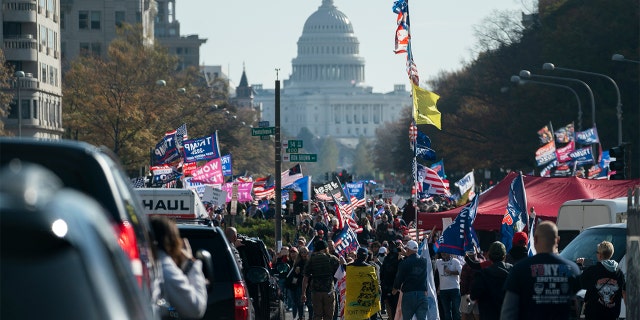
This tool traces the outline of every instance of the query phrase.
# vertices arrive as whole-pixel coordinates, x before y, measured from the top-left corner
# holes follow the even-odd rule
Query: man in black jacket
[[[490,266],[477,272],[472,282],[470,298],[478,304],[480,320],[500,319],[500,315],[504,294],[504,283],[513,265],[505,263],[506,249],[502,242],[497,241],[492,243],[489,249],[489,259],[493,262]]]

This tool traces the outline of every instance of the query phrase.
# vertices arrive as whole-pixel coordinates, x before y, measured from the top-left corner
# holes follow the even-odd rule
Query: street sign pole
[[[280,82],[278,79],[277,74],[279,69],[276,69],[275,94],[275,193],[275,200],[276,204],[275,209],[275,244],[276,252],[279,252],[282,245],[282,214],[281,175],[281,164],[282,158],[281,153],[280,120]]]

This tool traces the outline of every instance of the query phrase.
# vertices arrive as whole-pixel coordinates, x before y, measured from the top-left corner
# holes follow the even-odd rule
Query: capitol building
[[[384,123],[398,120],[403,109],[412,105],[412,98],[404,84],[395,85],[392,91],[384,93],[376,93],[365,82],[365,59],[360,55],[358,39],[355,34],[353,26],[347,16],[336,8],[332,0],[322,0],[322,5],[307,18],[297,45],[297,57],[292,59],[292,73],[282,81],[280,100],[281,123],[281,131],[284,136],[297,137],[302,128],[306,128],[315,136],[321,138],[332,137],[339,143],[348,148],[355,148],[360,137],[374,138],[376,129],[382,127]],[[263,89],[261,85],[253,85],[250,91],[253,97],[253,105],[261,109],[261,121],[268,121],[272,127],[275,122],[275,89]],[[243,73],[243,81],[246,86],[246,74]]]

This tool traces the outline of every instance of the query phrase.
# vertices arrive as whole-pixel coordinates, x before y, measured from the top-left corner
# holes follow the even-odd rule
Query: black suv
[[[285,263],[279,263],[275,266],[271,266],[271,257],[265,245],[261,239],[242,235],[237,235],[242,244],[237,247],[239,253],[243,264],[243,268],[249,290],[249,294],[252,299],[256,315],[256,319],[263,320],[284,320],[286,310],[282,295],[282,291],[278,283],[278,276],[288,273],[289,265]]]
[[[118,158],[107,148],[94,146],[87,143],[69,140],[40,140],[29,138],[5,138],[0,138],[0,168],[15,163],[24,163],[28,162],[40,165],[48,169],[60,179],[64,187],[79,191],[94,199],[104,208],[121,247],[128,257],[133,272],[140,287],[148,298],[151,305],[157,305],[161,303],[158,286],[161,273],[155,261],[152,246],[152,237],[149,231],[148,221],[141,208],[128,179],[125,175]]]
[[[58,178],[48,170],[36,165],[24,163],[14,164],[0,169],[0,252],[0,319],[154,319],[152,306],[137,284],[130,266],[130,260],[121,249],[103,208],[93,199],[75,190],[64,188]]]
[[[203,271],[208,282],[208,307],[203,319],[238,320],[254,319],[247,286],[243,279],[231,248],[221,228],[207,225],[197,221],[189,222],[178,220],[178,228],[182,237],[188,239],[194,253],[204,249],[212,255],[212,266],[203,265]]]

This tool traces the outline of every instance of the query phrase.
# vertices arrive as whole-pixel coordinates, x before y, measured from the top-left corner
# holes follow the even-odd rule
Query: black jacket
[[[505,292],[504,284],[512,266],[511,264],[500,261],[494,263],[488,267],[479,271],[474,275],[474,279],[471,286],[470,298],[478,303],[481,320],[500,319],[500,313]]]

